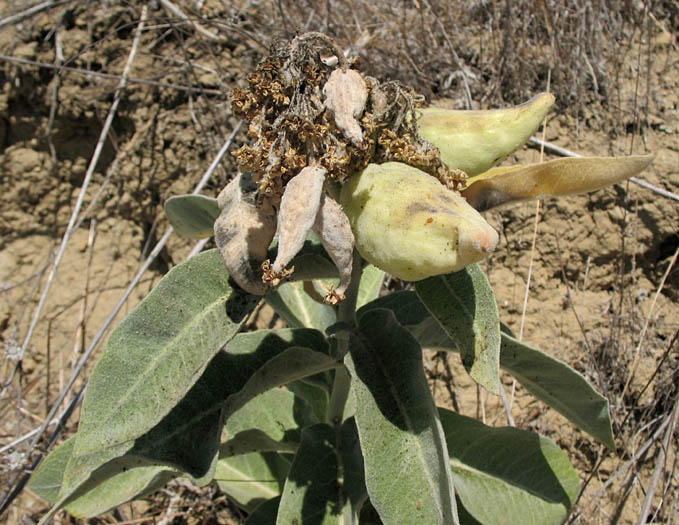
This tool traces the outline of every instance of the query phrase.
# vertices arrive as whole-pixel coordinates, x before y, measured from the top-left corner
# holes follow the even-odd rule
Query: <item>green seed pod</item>
[[[481,260],[497,246],[498,234],[460,195],[446,188],[432,176],[405,164],[391,162],[379,165],[371,164],[359,174],[353,176],[344,184],[341,195],[341,202],[352,226],[357,248],[363,257],[373,264],[399,278],[414,281],[436,275],[454,272]]]
[[[555,100],[553,94],[543,93],[523,104],[512,108],[493,110],[469,111],[455,110],[433,107],[424,109],[419,112],[417,122],[418,130],[421,136],[436,146],[440,151],[442,160],[452,168],[459,169],[471,176],[484,172],[503,160],[529,139],[532,134],[539,126]]]

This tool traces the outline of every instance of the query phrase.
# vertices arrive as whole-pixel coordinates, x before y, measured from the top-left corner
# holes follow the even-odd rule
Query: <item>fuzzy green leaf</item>
[[[444,409],[439,409],[441,420],[445,433],[456,492],[466,510],[477,520],[486,525],[500,525],[510,523],[545,525],[559,525],[568,516],[579,490],[579,479],[564,453],[550,440],[531,432],[509,427],[497,428],[489,427],[478,421]]]
[[[209,237],[213,235],[213,228],[215,220],[219,217],[221,211],[217,203],[217,199],[201,195],[191,194],[170,197],[164,204],[164,209],[170,223],[179,235],[193,239],[200,239]]]
[[[294,330],[262,331],[239,335],[227,344],[226,351],[219,352],[196,384],[173,410],[147,433],[132,441],[111,447],[103,447],[87,454],[77,455],[75,451],[68,464],[58,502],[53,511],[63,506],[89,477],[91,488],[94,478],[99,483],[121,470],[141,464],[164,465],[192,476],[198,484],[209,482],[214,472],[223,420],[255,397],[268,389],[336,366],[335,357],[331,354],[324,336],[316,330]]]
[[[517,381],[537,398],[560,413],[575,425],[609,447],[614,448],[613,438],[607,400],[597,392],[582,375],[567,364],[539,350],[518,341],[505,331],[501,335],[500,366],[515,377]],[[405,325],[423,347],[458,352],[456,344],[449,338],[442,327],[430,316],[413,291],[401,291],[374,301],[357,313],[359,317],[372,308],[387,308],[393,311],[400,323]]]
[[[329,326],[336,322],[336,315],[335,310],[332,306],[318,303],[308,295],[304,288],[303,281],[285,283],[268,293],[265,297],[266,302],[283,318],[290,327],[297,328],[313,328],[323,331]]]
[[[502,337],[501,360],[502,367],[512,374],[522,385],[537,398],[556,410],[577,426],[614,450],[615,446],[607,399],[600,395],[581,374],[565,363],[547,354],[529,346],[504,333]]]
[[[373,265],[367,265],[363,270],[361,277],[361,281],[359,286],[357,302],[357,308],[361,307],[378,297],[386,276],[386,273]]]
[[[478,264],[472,264],[455,273],[431,277],[416,283],[416,292],[423,303],[447,334],[457,345],[460,350],[463,364],[472,378],[492,393],[499,394],[499,371],[500,331],[499,316],[494,294],[489,282]]]
[[[79,492],[80,496],[73,497],[65,507],[75,517],[90,518],[106,512],[120,505],[154,491],[164,486],[175,477],[174,473],[161,466],[141,466],[132,466],[132,467],[113,475],[99,484],[94,483],[84,486]],[[29,486],[31,490],[51,503],[56,503],[66,467],[71,455],[75,441],[73,436],[60,445],[46,458],[32,477]]]
[[[280,388],[273,388],[254,398],[229,418],[226,425],[229,440],[220,446],[220,457],[248,452],[278,450],[294,451],[301,440],[301,431],[305,427],[318,422],[310,406],[302,399],[291,392]]]
[[[334,524],[358,524],[358,515],[361,507],[367,496],[363,476],[363,467],[356,429],[353,420],[347,420],[339,433],[332,427],[326,424],[317,424],[306,428],[303,433],[301,446],[294,460],[286,481],[278,511],[277,524],[303,523]],[[340,472],[343,472],[343,484],[340,483]]]
[[[366,482],[372,503],[386,523],[408,523],[412,522],[449,524],[458,523],[447,450],[439,419],[424,372],[420,346],[408,331],[399,324],[391,311],[383,309],[368,310],[359,318],[359,333],[350,340],[350,354],[344,359],[352,376],[352,394],[355,398],[355,416],[365,463]]]
[[[248,517],[245,521],[245,525],[270,525],[275,523],[281,498],[278,496],[260,504]]]
[[[243,509],[250,512],[267,500],[280,495],[290,465],[280,454],[269,452],[263,453],[252,453],[223,458],[218,461],[214,479],[222,491],[237,503]]]
[[[229,284],[228,275],[217,251],[208,251],[194,257],[170,271],[144,300],[137,306],[113,332],[107,343],[105,351],[92,373],[83,406],[74,452],[79,455],[130,441],[144,434],[164,417],[186,394],[199,378],[212,358],[236,334],[256,303],[251,296],[236,294]]]

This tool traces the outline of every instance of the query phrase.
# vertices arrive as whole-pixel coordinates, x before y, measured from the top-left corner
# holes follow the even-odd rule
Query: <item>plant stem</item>
[[[342,424],[344,409],[349,393],[351,384],[349,374],[345,366],[340,366],[335,369],[334,382],[332,392],[327,411],[327,422],[338,427]]]
[[[339,322],[344,322],[352,326],[356,325],[356,306],[361,278],[363,270],[363,259],[356,249],[354,249],[353,256],[351,281],[345,293],[345,300],[339,304],[337,313]]]
[[[338,306],[337,317],[338,322],[343,322],[352,327],[356,325],[356,306],[363,267],[363,259],[355,248],[354,250],[352,265],[352,275],[350,284],[345,293],[345,300]],[[351,384],[349,374],[345,366],[339,366],[335,371],[335,377],[327,412],[327,420],[330,424],[341,425],[344,409],[349,393]],[[339,355],[344,356],[349,350],[349,334],[341,331],[337,336]]]

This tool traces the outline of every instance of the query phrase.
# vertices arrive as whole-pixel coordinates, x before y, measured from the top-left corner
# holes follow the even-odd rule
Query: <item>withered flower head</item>
[[[328,195],[326,186],[329,181],[342,182],[374,162],[401,161],[419,168],[451,188],[456,188],[464,182],[464,174],[448,168],[433,145],[421,138],[417,131],[415,109],[422,104],[423,98],[395,82],[382,83],[361,73],[349,62],[335,42],[320,33],[306,33],[288,43],[274,45],[270,54],[248,78],[248,87],[235,89],[232,102],[234,113],[247,121],[249,135],[254,141],[234,152],[243,174],[222,192],[219,204],[223,211],[215,226],[217,241],[229,271],[241,287],[252,293],[264,294],[270,285],[276,285],[295,269],[286,267],[301,248],[309,232],[313,230],[338,268],[340,276],[339,287],[329,290],[325,300],[333,304],[341,301],[350,279],[354,238],[349,221],[339,204]],[[272,263],[263,259],[276,227],[275,210],[278,210],[279,246],[276,260]],[[251,183],[257,184],[256,196],[252,194]]]
[[[218,196],[221,214],[214,227],[218,247],[233,278],[245,291],[261,295],[295,271],[287,266],[302,247],[309,232],[314,230],[339,271],[340,282],[336,290],[331,287],[324,299],[332,305],[342,301],[350,280],[354,242],[364,258],[395,276],[412,281],[455,271],[484,257],[494,249],[499,237],[476,211],[516,201],[592,191],[640,172],[651,162],[651,156],[620,159],[565,159],[516,168],[492,168],[526,141],[538,127],[554,101],[553,95],[544,93],[515,108],[484,111],[456,111],[438,108],[419,109],[425,99],[394,81],[382,82],[359,72],[333,40],[319,33],[306,33],[287,43],[278,43],[248,79],[248,87],[234,89],[232,99],[233,112],[248,122],[248,133],[253,142],[234,152],[242,173]],[[278,225],[279,233],[278,254],[273,264],[265,257]],[[326,191],[331,183],[343,183],[341,207]]]

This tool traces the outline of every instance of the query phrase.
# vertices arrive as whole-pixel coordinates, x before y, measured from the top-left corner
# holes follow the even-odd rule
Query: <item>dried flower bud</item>
[[[261,296],[269,289],[261,280],[258,267],[265,258],[276,231],[276,218],[274,209],[266,199],[257,206],[256,197],[257,185],[253,182],[248,174],[241,174],[232,180],[218,196],[218,204],[222,211],[214,224],[215,240],[231,276],[245,291]]]
[[[351,280],[354,238],[349,221],[339,204],[329,196],[323,195],[320,209],[313,227],[314,232],[318,235],[323,245],[339,272],[340,282],[336,290],[331,288],[325,298],[325,303],[336,304],[344,299],[344,294]]]
[[[350,69],[345,71],[336,68],[331,74],[323,89],[326,108],[333,113],[336,125],[351,142],[358,147],[363,146],[363,135],[361,126],[357,119],[363,114],[368,96],[368,90],[364,80],[358,71]]]
[[[419,280],[430,276],[457,271],[468,265],[482,260],[498,243],[498,234],[460,195],[446,188],[434,178],[417,169],[401,163],[386,163],[381,165],[373,164],[347,181],[342,189],[341,202],[352,226],[358,250],[366,260],[395,276],[407,280]]]
[[[280,230],[277,256],[271,268],[272,274],[268,277],[274,277],[282,272],[287,265],[302,247],[310,230],[314,224],[320,205],[327,170],[319,167],[308,166],[288,182],[281,200],[279,215]]]

